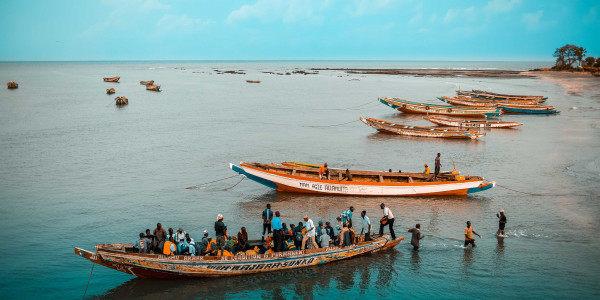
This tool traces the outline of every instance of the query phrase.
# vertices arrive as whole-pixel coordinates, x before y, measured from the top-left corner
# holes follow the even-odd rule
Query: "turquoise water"
[[[332,220],[350,205],[367,210],[373,221],[381,214],[377,204],[385,202],[396,215],[395,233],[410,237],[406,231],[419,221],[426,236],[418,253],[405,241],[392,250],[329,265],[245,277],[187,280],[145,280],[96,265],[86,295],[103,298],[237,298],[384,297],[439,298],[597,298],[600,294],[600,257],[598,185],[600,177],[600,90],[566,93],[563,87],[540,79],[442,78],[374,75],[350,76],[342,72],[322,71],[315,75],[279,76],[263,72],[289,72],[311,68],[362,67],[490,68],[523,70],[547,66],[552,63],[430,62],[121,62],[115,63],[0,63],[0,82],[15,81],[21,85],[17,90],[0,89],[0,208],[1,220],[0,293],[7,298],[81,298],[93,264],[73,254],[73,246],[92,250],[95,243],[133,242],[138,233],[160,222],[167,227],[182,227],[197,239],[205,228],[211,231],[217,213],[222,213],[231,232],[246,225],[252,238],[260,237],[260,214],[267,202],[282,213],[283,222],[299,222],[306,212],[314,220]],[[432,164],[436,153],[442,153],[442,170],[452,170],[452,160],[462,173],[482,176],[503,186],[465,197],[334,197],[278,193],[251,181],[237,177],[190,191],[186,187],[234,175],[227,164],[242,161],[275,162],[285,161],[328,162],[331,167],[383,170],[421,171],[424,162]],[[450,141],[379,134],[357,120],[361,116],[428,126],[418,115],[403,115],[377,102],[377,97],[395,97],[438,104],[437,95],[451,95],[457,87],[549,96],[548,104],[558,107],[562,114],[551,116],[504,115],[503,119],[526,123],[518,129],[492,130],[479,141]],[[482,235],[475,249],[463,249],[461,239],[465,221],[472,220],[475,230]],[[508,238],[496,240],[497,211],[506,209]],[[146,91],[139,81],[152,79],[162,86],[162,93]],[[130,105],[120,108],[113,106],[116,95],[128,96]],[[122,76],[119,84],[105,83],[101,77]],[[244,75],[218,74],[215,70],[243,70]],[[104,94],[110,86],[118,90],[114,96]],[[261,80],[261,84],[247,84],[245,80]],[[512,191],[504,188],[542,195],[536,196]]]

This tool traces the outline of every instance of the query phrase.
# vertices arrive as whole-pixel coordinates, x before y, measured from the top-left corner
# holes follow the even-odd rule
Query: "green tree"
[[[584,62],[584,66],[591,67],[593,67],[596,62],[596,59],[593,57],[586,57],[585,61]]]
[[[556,63],[554,68],[558,70],[564,70],[573,69],[573,64],[577,62],[580,66],[583,58],[587,51],[583,47],[579,47],[571,44],[568,44],[560,48],[557,48],[552,57],[556,57]]]

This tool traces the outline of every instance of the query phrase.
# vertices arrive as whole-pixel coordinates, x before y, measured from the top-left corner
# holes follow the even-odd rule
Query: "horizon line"
[[[520,59],[516,60],[450,60],[431,59],[399,60],[373,59],[208,59],[204,60],[198,59],[182,59],[132,60],[125,59],[121,60],[117,59],[115,60],[0,60],[0,63],[68,63],[91,62],[554,62],[554,60],[524,60]]]

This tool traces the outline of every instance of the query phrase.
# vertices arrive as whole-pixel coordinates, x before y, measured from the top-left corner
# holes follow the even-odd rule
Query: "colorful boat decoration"
[[[128,104],[128,99],[124,96],[118,96],[115,98],[115,102],[117,106],[126,105]]]
[[[13,81],[9,81],[8,83],[7,81],[7,88],[10,89],[17,89],[18,87],[18,83],[17,83]]]
[[[115,89],[113,88],[108,88],[110,89],[106,89],[106,93],[110,95],[110,94],[114,94],[115,93]]]
[[[484,177],[454,174],[450,172],[440,173],[435,180],[434,175],[421,173],[373,171],[339,169],[329,168],[326,176],[320,178],[319,169],[311,167],[291,166],[273,163],[269,164],[245,162],[240,162],[239,166],[230,163],[230,168],[252,180],[278,191],[289,192],[336,195],[373,196],[419,196],[442,195],[465,195],[486,190],[495,186],[495,182],[487,182]]]
[[[120,78],[120,76],[115,76],[117,77],[103,78],[104,82],[111,82],[118,83]]]
[[[529,105],[507,104],[498,104],[497,107],[502,109],[504,113],[527,114],[554,114],[561,113],[556,108],[552,106],[542,105]]]
[[[486,99],[493,100],[533,100],[538,101],[538,103],[544,102],[548,97],[540,96],[513,95],[502,94],[487,92],[479,90],[466,91],[464,90],[456,90],[456,94],[459,96],[466,96],[474,98]]]
[[[396,110],[407,113],[416,113],[438,115],[463,116],[478,117],[488,117],[499,116],[502,112],[500,109],[492,108],[457,107],[452,106],[423,103],[414,102],[406,100],[394,98],[395,99],[385,98],[379,98],[380,102]]]
[[[152,85],[154,84],[154,80],[149,80],[151,81],[140,81],[140,85]]]
[[[429,127],[409,125],[397,123],[371,118],[366,118],[360,117],[360,120],[367,125],[381,132],[388,133],[392,133],[401,135],[423,137],[439,138],[462,139],[477,139],[486,135],[485,133],[481,133],[477,130],[443,129],[436,127]]]
[[[146,85],[146,90],[154,91],[159,92],[160,92],[160,85]]]
[[[451,105],[456,106],[479,107],[491,108],[495,107],[499,104],[519,104],[538,105],[538,102],[534,100],[495,100],[483,99],[468,97],[459,96],[459,97],[443,97],[438,97],[438,99]]]
[[[259,80],[246,80],[247,83],[261,83],[261,81]]]
[[[524,125],[522,124],[524,123],[506,121],[494,120],[476,120],[454,119],[434,116],[432,117],[424,117],[424,119],[435,124],[442,126],[448,126],[464,128],[510,128]]]
[[[149,254],[135,253],[134,249],[132,244],[96,244],[96,253],[80,248],[74,248],[75,254],[83,257],[97,264],[142,278],[179,278],[202,277],[217,277],[252,274],[308,267],[347,259],[392,248],[405,238],[401,237],[392,240],[386,235],[374,235],[374,240],[367,242],[362,242],[346,247],[340,247],[334,246],[323,248],[278,252],[270,254],[223,256],[200,256]]]

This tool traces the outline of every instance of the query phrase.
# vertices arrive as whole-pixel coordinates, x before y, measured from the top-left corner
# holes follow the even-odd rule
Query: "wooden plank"
[[[409,176],[408,178],[408,182],[411,183],[413,183],[414,182],[412,178],[412,177]]]
[[[381,182],[384,182],[383,177],[380,173],[379,177],[379,181]]]

